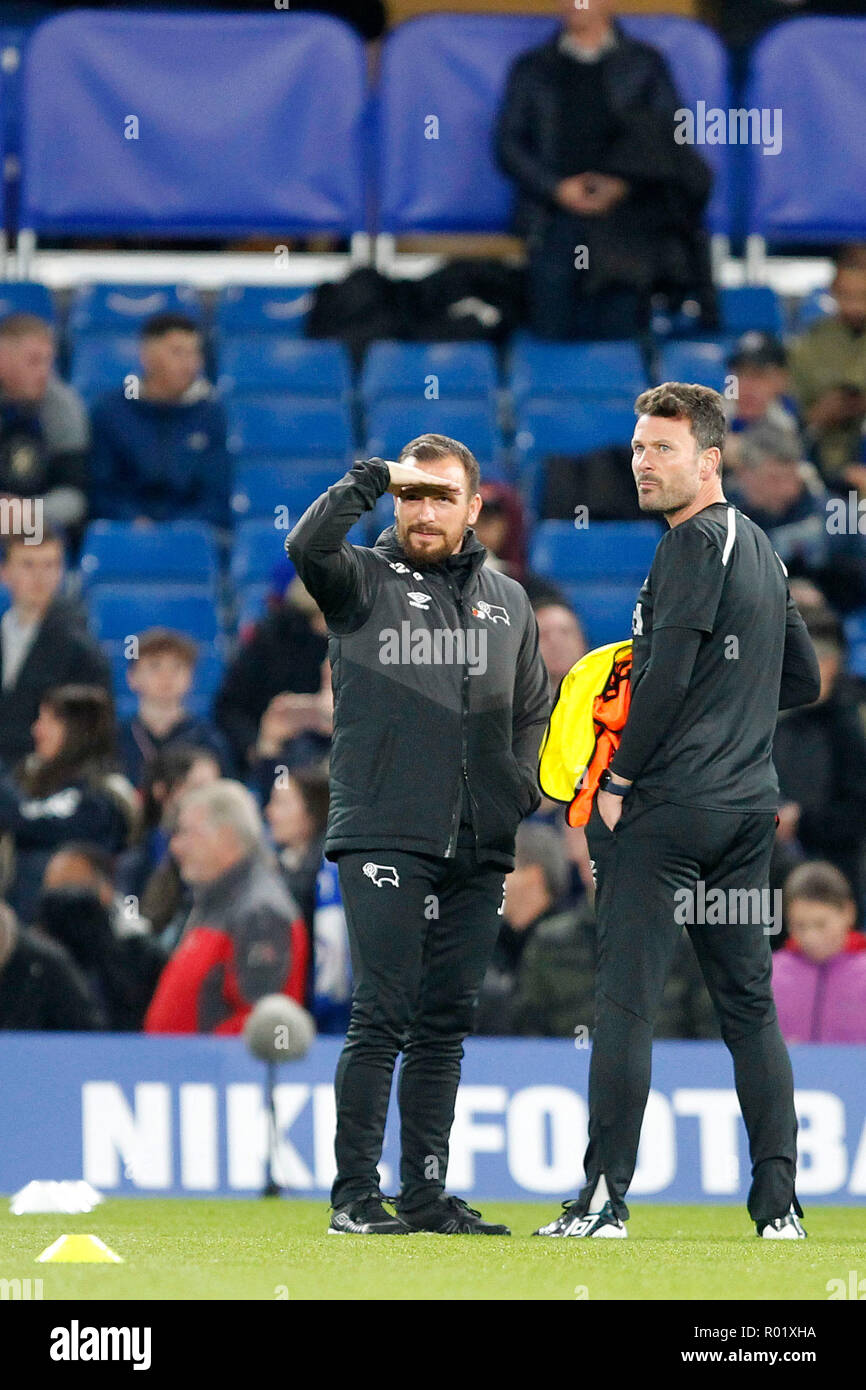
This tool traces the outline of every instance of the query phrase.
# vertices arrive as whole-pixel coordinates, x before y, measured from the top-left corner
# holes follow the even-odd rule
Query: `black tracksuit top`
[[[330,763],[331,797],[324,854],[334,860],[343,851],[398,849],[448,858],[455,856],[464,781],[467,788],[478,858],[513,868],[515,832],[522,818],[539,806],[538,754],[550,707],[547,673],[540,654],[536,619],[522,585],[484,564],[486,551],[469,528],[461,550],[438,564],[420,565],[406,557],[392,525],[371,548],[351,545],[345,538],[351,527],[387,490],[390,470],[382,459],[360,462],[309,507],[286,539],[286,550],[327,620],[334,700],[334,731]]]

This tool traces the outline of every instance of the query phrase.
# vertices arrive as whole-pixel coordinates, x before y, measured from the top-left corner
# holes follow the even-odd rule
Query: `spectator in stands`
[[[789,940],[773,957],[773,990],[782,1033],[787,1042],[866,1043],[866,936],[856,929],[858,912],[851,888],[844,875],[829,862],[802,863],[787,879],[784,894]]]
[[[320,689],[315,694],[281,693],[271,700],[261,719],[255,750],[255,757],[248,780],[262,802],[268,797],[275,782],[287,772],[318,765],[328,757],[333,729],[333,697],[328,660],[322,663]]]
[[[538,625],[540,650],[549,676],[551,695],[555,698],[562,680],[567,673],[586,653],[588,649],[585,637],[578,618],[572,609],[562,602],[543,599],[533,604]]]
[[[0,902],[0,1030],[64,1032],[98,1030],[105,1026],[104,1017],[81,973],[64,950],[39,934],[21,928],[13,911],[6,903]]]
[[[11,766],[33,749],[31,730],[42,698],[48,689],[74,682],[98,685],[110,690],[110,672],[106,661],[94,640],[85,631],[82,612],[61,594],[64,569],[63,547],[58,534],[46,527],[41,543],[30,545],[20,535],[6,538],[0,579],[9,592],[12,603],[0,622],[0,761]]]
[[[182,744],[210,750],[223,773],[230,771],[231,756],[224,736],[209,720],[189,713],[184,705],[193,681],[198,654],[197,644],[183,633],[155,627],[138,637],[137,658],[130,661],[127,671],[127,683],[138,698],[138,708],[134,716],[120,724],[120,748],[121,764],[126,775],[135,787],[140,787],[148,766],[159,752]]]
[[[838,639],[821,624],[817,631],[810,620],[808,625],[821,671],[821,694],[815,704],[780,713],[773,748],[773,760],[778,774],[781,801],[776,839],[784,845],[799,847],[807,857],[827,859],[845,874],[860,901],[862,890],[860,863],[866,838],[866,739],[855,696],[843,673],[843,652]]]
[[[728,498],[768,534],[774,547],[791,575],[810,577],[823,588],[833,604],[846,612],[866,603],[866,547],[859,533],[848,534],[847,527],[836,531],[829,523],[829,493],[812,465],[802,459],[798,436],[781,427],[764,423],[754,427],[741,436],[740,461],[735,480],[728,489]]]
[[[491,482],[481,484],[480,489],[483,505],[474,526],[476,537],[488,552],[485,563],[509,575],[522,584],[533,604],[540,599],[564,601],[561,593],[553,583],[529,570],[526,556],[527,534],[526,520],[522,502],[516,489],[507,484]]]
[[[263,825],[253,795],[239,783],[222,780],[189,793],[181,803],[172,848],[185,881],[194,889],[193,907],[182,938],[163,973],[145,1021],[146,1032],[238,1034],[255,1001],[270,993],[283,992],[303,1004],[306,992],[309,949],[306,930],[298,908],[264,849]]]
[[[167,957],[162,948],[142,931],[119,934],[117,928],[124,916],[116,901],[112,881],[112,858],[98,846],[83,845],[73,845],[53,856],[46,869],[44,885],[34,912],[35,925],[47,936],[64,948],[83,974],[101,1008],[109,1031],[139,1031]]]
[[[791,388],[807,427],[809,447],[827,482],[835,486],[851,486],[866,492],[866,467],[860,464],[860,434],[866,414],[866,245],[850,245],[839,255],[832,291],[838,311],[813,323],[793,346],[790,356]]]
[[[55,347],[52,326],[34,314],[14,313],[0,320],[0,495],[43,499],[43,518],[48,524],[69,529],[77,539],[87,510],[87,452],[89,445],[89,426],[85,406],[76,392],[53,373]]]
[[[569,883],[568,866],[561,838],[551,827],[525,822],[518,829],[515,848],[515,866],[505,879],[504,920],[480,995],[476,1031],[486,1034],[510,1034],[516,1032],[515,1006],[524,954],[530,940],[539,932],[555,938],[558,933],[574,934],[575,909],[565,901]],[[554,992],[547,1001],[547,1020],[556,1012],[557,1000]],[[563,1031],[571,1035],[575,1022],[569,1016]]]
[[[739,466],[741,437],[743,433],[765,423],[796,435],[798,427],[796,407],[786,394],[788,389],[787,354],[783,343],[773,335],[751,331],[742,336],[728,359],[728,372],[734,379],[734,393],[724,398],[729,430],[724,453],[725,469],[731,475]]]
[[[201,333],[195,321],[180,314],[158,314],[145,321],[142,329],[141,358],[143,372],[137,396],[129,397],[122,385],[102,398],[94,407],[91,465],[91,514],[95,517],[120,520],[153,521],[199,520],[220,528],[230,527],[231,468],[226,443],[226,412],[204,375]]]
[[[143,831],[141,841],[121,858],[118,874],[122,892],[140,900],[140,912],[148,922],[151,930],[169,950],[175,946],[191,906],[191,892],[183,882],[176,862],[170,848],[170,840],[176,826],[178,806],[187,793],[220,779],[220,766],[208,750],[178,745],[158,753],[148,767],[143,788]]]
[[[481,1000],[480,1032],[539,1036],[573,1036],[587,1042],[593,1025],[596,942],[591,867],[587,858],[582,866],[587,894],[578,907],[570,906],[562,896],[567,889],[567,867],[563,842],[551,828],[525,821],[517,831],[515,868],[506,878],[505,919],[492,971],[488,972]],[[655,1030],[658,1037],[693,1038],[718,1037],[718,1028],[693,950],[683,934],[664,993],[661,1012]]]
[[[676,144],[674,112],[682,105],[663,58],[656,50],[629,37],[611,18],[612,0],[595,0],[587,7],[563,0],[564,29],[544,45],[518,58],[511,71],[495,137],[498,163],[518,187],[517,230],[528,240],[528,287],[530,322],[537,335],[552,338],[628,338],[645,326],[650,295],[667,291],[680,301],[695,297],[711,318],[714,302],[706,236],[700,221],[711,187],[711,172],[692,146]]]
[[[150,922],[141,917],[139,901],[135,895],[125,895],[117,889],[117,859],[99,843],[70,841],[52,855],[46,867],[42,885],[43,894],[72,888],[85,889],[95,894],[108,913],[113,932],[118,938],[147,934],[150,929]]]
[[[265,809],[265,816],[278,851],[278,862],[290,892],[299,906],[308,930],[312,933],[317,877],[322,860],[329,801],[329,780],[327,771],[313,767],[297,768],[292,775],[276,779]]]
[[[310,1010],[315,1020],[318,1033],[345,1037],[351,1015],[352,981],[351,957],[344,909],[340,890],[338,867],[336,863],[323,858],[316,880],[312,940],[313,965],[310,986]]]
[[[288,742],[303,732],[298,719],[307,720],[312,734],[301,761],[316,762],[327,753],[329,744],[325,721],[329,676],[322,668],[327,656],[327,630],[323,617],[297,578],[290,586],[284,602],[261,622],[248,643],[240,649],[227,672],[215,702],[215,719],[228,740],[236,765],[246,777],[250,772],[261,774],[261,762],[271,760],[265,780],[273,782],[273,770]],[[303,704],[283,698],[289,695],[316,696],[317,700]]]
[[[482,507],[474,527],[477,538],[488,551],[486,563],[522,582],[527,566],[527,549],[526,520],[522,502],[515,488],[503,483],[481,483],[479,490],[483,500]]]
[[[47,862],[55,850],[69,841],[94,841],[113,853],[124,849],[137,830],[137,805],[132,787],[116,770],[113,714],[110,697],[98,686],[67,685],[44,694],[33,730],[35,750],[12,774],[0,776],[0,834],[5,833],[14,850],[14,870],[7,898],[22,920],[30,924]]]

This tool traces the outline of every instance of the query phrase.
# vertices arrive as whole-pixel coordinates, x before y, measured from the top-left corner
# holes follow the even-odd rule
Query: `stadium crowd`
[[[135,632],[118,674],[91,628],[87,584],[79,566],[93,521],[125,521],[143,536],[170,521],[210,526],[227,563],[232,553],[234,460],[210,347],[197,317],[171,312],[148,316],[140,330],[140,374],[88,404],[58,372],[55,328],[35,313],[12,313],[0,322],[0,496],[44,499],[42,539],[7,534],[0,578],[10,601],[0,623],[0,1028],[236,1033],[256,998],[280,990],[310,1007],[321,1031],[341,1033],[348,1019],[351,979],[336,873],[323,855],[333,708],[325,620],[282,555],[277,531],[265,611],[246,616],[212,700],[194,699],[197,669],[206,654],[188,631],[155,625]],[[774,753],[782,795],[771,884],[784,897],[784,927],[774,939],[774,988],[788,1041],[866,1041],[866,683],[850,665],[848,636],[866,609],[866,545],[861,530],[829,525],[830,502],[866,496],[866,245],[848,245],[838,254],[831,308],[793,335],[748,330],[730,349],[725,494],[766,530],[784,563],[821,663],[821,696],[815,704],[780,715]],[[647,46],[626,40],[598,4],[591,19],[575,8],[567,31],[515,65],[496,135],[499,164],[517,185],[520,227],[529,240],[528,323],[540,339],[629,338],[646,330],[651,288],[692,297],[706,327],[715,313],[706,239],[694,231],[711,187],[705,166],[689,147],[667,148],[650,120],[675,100],[665,66]],[[592,1028],[593,888],[584,834],[564,825],[562,808],[547,800],[519,830],[500,939],[479,1001],[479,1032],[567,1037]],[[525,586],[535,609],[552,692],[588,647],[584,623],[555,577],[529,569],[532,514],[514,483],[490,480],[476,530],[489,558]],[[717,1037],[712,1008],[685,933],[664,1000],[659,1037]],[[628,478],[627,459],[610,452],[584,471],[590,516],[627,520],[636,514],[615,479]],[[542,515],[571,518],[575,461],[547,468]],[[594,274],[579,281],[561,251],[587,242]],[[634,207],[654,188],[656,223],[634,240]],[[620,110],[614,97],[631,83],[644,104]]]

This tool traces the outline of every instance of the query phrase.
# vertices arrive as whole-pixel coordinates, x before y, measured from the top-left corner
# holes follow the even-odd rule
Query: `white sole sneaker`
[[[781,1218],[777,1218],[763,1227],[759,1234],[762,1239],[789,1240],[801,1240],[807,1238],[807,1234],[792,1206],[787,1215]]]
[[[607,1202],[600,1213],[579,1216],[567,1208],[555,1221],[535,1231],[533,1235],[560,1238],[626,1238],[628,1233],[625,1224],[615,1216],[610,1203]]]

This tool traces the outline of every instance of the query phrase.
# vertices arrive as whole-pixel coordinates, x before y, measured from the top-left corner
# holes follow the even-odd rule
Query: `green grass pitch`
[[[400,1300],[729,1300],[827,1300],[829,1279],[866,1278],[866,1208],[816,1207],[806,1212],[807,1242],[759,1242],[742,1207],[634,1205],[627,1241],[529,1239],[529,1232],[554,1216],[557,1204],[483,1203],[484,1216],[510,1225],[512,1238],[416,1236],[391,1238],[326,1235],[327,1205],[305,1200],[191,1200],[111,1199],[88,1216],[10,1216],[6,1202],[0,1215],[0,1279],[42,1278],[44,1300],[144,1299],[149,1300],[289,1299]],[[62,1233],[94,1233],[125,1260],[123,1265],[36,1264],[36,1257]]]

